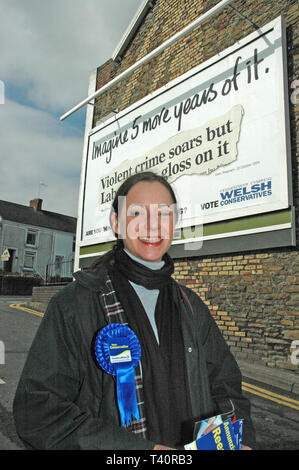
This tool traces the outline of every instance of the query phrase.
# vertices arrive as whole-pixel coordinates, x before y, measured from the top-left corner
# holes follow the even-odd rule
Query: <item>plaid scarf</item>
[[[101,294],[107,319],[109,324],[114,323],[120,323],[125,325],[129,325],[125,317],[125,313],[119,301],[110,277],[107,274],[106,284],[107,292]],[[146,439],[147,435],[146,419],[145,414],[143,392],[143,383],[141,361],[134,370],[135,376],[135,384],[140,421],[135,420],[128,426],[125,427],[130,431],[141,436]]]

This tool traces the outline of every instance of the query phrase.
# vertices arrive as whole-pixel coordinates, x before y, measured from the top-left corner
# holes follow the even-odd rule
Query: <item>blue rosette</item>
[[[132,416],[139,421],[140,420],[137,402],[134,369],[138,365],[141,355],[141,348],[137,337],[133,331],[124,324],[113,323],[108,325],[99,331],[96,336],[94,346],[96,360],[103,370],[109,374],[116,376],[117,380],[117,397],[122,426],[129,425],[132,420]]]

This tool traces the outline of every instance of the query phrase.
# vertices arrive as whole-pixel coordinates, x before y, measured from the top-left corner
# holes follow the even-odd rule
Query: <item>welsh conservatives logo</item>
[[[258,183],[253,184],[249,186],[245,185],[227,190],[220,192],[220,205],[222,206],[239,203],[251,200],[255,200],[267,197],[272,195],[272,183],[270,178],[269,180]]]

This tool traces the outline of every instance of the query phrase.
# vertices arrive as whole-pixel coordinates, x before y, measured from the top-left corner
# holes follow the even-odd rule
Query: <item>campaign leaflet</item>
[[[196,440],[191,443],[184,446],[186,450],[242,450],[242,440],[243,420],[241,419],[237,421],[229,419],[223,421],[221,415],[216,416],[202,421],[198,432]],[[211,424],[216,426],[214,429],[205,434],[206,430]]]

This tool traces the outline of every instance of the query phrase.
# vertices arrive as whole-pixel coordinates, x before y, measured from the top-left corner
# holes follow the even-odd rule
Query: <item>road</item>
[[[41,321],[41,317],[28,313],[18,309],[13,309],[8,306],[14,303],[21,303],[27,299],[24,297],[14,297],[0,296],[0,339],[2,346],[2,351],[4,343],[4,361],[0,359],[0,450],[6,449],[10,450],[15,449],[23,449],[24,447],[16,434],[12,417],[12,405],[16,387],[30,346],[36,331]]]
[[[41,320],[41,315],[11,307],[12,304],[16,305],[26,301],[25,297],[12,297],[0,296],[0,450],[12,450],[25,449],[16,432],[14,426],[12,414],[12,405],[16,387],[28,351]],[[258,448],[264,450],[299,450],[299,423],[298,419],[299,397],[290,395],[285,392],[244,378],[243,383],[244,394],[250,398],[252,405],[252,415],[257,434]],[[3,359],[3,348],[5,354]]]

